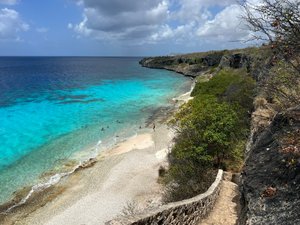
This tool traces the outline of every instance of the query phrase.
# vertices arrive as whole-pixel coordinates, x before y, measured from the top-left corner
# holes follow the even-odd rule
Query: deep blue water
[[[0,57],[0,203],[7,201],[11,197],[13,192],[23,187],[43,182],[51,175],[70,169],[65,166],[66,162],[75,164],[96,154],[100,151],[106,149],[117,141],[135,134],[155,109],[170,104],[170,100],[186,90],[189,84],[186,78],[172,72],[161,70],[154,70],[141,67],[138,63],[140,58],[68,57]]]

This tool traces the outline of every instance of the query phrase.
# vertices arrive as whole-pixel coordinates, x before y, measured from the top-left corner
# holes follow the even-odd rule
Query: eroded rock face
[[[236,69],[240,68],[244,68],[248,71],[250,70],[251,60],[248,55],[242,54],[234,54],[232,55],[225,55],[223,56],[219,65],[220,68],[228,68],[228,67]]]
[[[245,54],[240,53],[234,54],[225,54],[222,52],[216,52],[212,53],[207,53],[207,55],[200,57],[192,57],[190,58],[186,56],[175,56],[155,57],[145,58],[140,61],[141,65],[146,67],[171,70],[188,76],[195,77],[213,68],[218,68],[218,70],[225,68],[232,68],[236,69],[241,68],[245,68],[249,72],[251,68],[251,58]]]
[[[208,66],[214,63],[213,59],[207,58],[201,58],[197,59],[197,61],[187,58],[183,58],[179,56],[175,56],[177,57],[154,57],[146,58],[140,61],[140,64],[145,67],[152,68],[161,69],[165,69],[177,72],[190,77],[195,77],[199,75],[201,75],[202,72],[207,70],[210,66]]]
[[[244,206],[241,224],[280,224],[289,225],[300,224],[300,106],[297,107],[290,109],[287,112],[278,114],[273,120],[269,127],[257,135],[246,162],[242,177],[241,189]]]

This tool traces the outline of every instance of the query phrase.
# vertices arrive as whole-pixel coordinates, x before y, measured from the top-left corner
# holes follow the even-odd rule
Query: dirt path
[[[219,198],[218,198],[214,208],[212,211],[205,220],[204,220],[198,225],[235,225],[237,221],[238,217],[238,204],[237,206],[239,192],[238,189],[238,185],[230,181],[232,176],[231,174],[227,174],[226,173],[225,178],[222,182],[222,184]]]

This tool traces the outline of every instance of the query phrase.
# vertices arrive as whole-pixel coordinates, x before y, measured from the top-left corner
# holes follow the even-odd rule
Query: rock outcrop
[[[254,135],[255,139],[251,148],[243,171],[241,187],[243,205],[244,205],[241,224],[282,224],[289,225],[300,224],[300,106],[287,110],[286,112],[277,114],[270,125],[263,131],[259,134]]]
[[[220,68],[228,68],[228,67],[237,69],[238,68],[246,68],[248,72],[250,69],[251,63],[251,59],[250,57],[246,55],[241,53],[236,53],[238,54],[224,55],[222,58],[219,65]]]
[[[258,52],[263,51],[259,49],[251,52],[248,48],[247,50],[239,50],[225,51],[202,53],[198,53],[183,55],[144,58],[140,62],[141,65],[148,68],[165,69],[177,72],[182,74],[186,76],[195,77],[207,73],[212,73],[216,72],[221,69],[226,68],[232,68],[236,69],[243,68],[249,72],[257,79],[260,77],[260,73],[263,69],[259,67],[265,66],[265,63],[262,57]]]

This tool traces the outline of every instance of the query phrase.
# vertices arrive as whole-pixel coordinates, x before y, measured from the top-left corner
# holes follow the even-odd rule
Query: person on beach
[[[153,131],[155,131],[155,123],[153,123]]]

